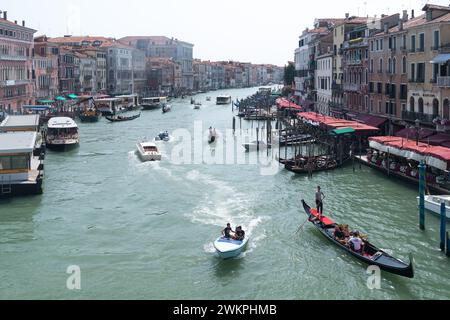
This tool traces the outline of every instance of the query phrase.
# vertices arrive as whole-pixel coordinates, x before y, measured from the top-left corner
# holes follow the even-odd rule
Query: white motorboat
[[[221,95],[223,96],[218,96],[216,99],[216,104],[219,105],[227,105],[231,104],[232,101],[232,97],[228,95]]]
[[[149,98],[144,98],[142,99],[142,103],[141,105],[143,110],[151,110],[163,108],[167,103],[168,102],[168,98],[166,97],[153,97]]]
[[[211,101],[211,97],[207,96],[209,97],[206,97],[206,101]]]
[[[165,104],[162,108],[162,112],[165,113],[170,112],[172,110],[171,105],[166,104],[166,106]]]
[[[270,143],[268,146],[264,141],[254,141],[249,143],[243,144],[244,149],[245,148],[247,152],[260,150],[264,150],[270,148],[272,148],[271,147]]]
[[[237,257],[245,250],[248,243],[249,238],[245,237],[243,241],[228,239],[224,237],[219,237],[214,243],[214,247],[216,251],[220,258],[225,259],[229,259]]]
[[[202,104],[200,103],[195,103],[194,105],[194,109],[199,110],[201,108]]]
[[[441,209],[441,203],[444,202],[446,207],[446,216],[450,221],[450,196],[440,195],[431,195],[429,196],[425,196],[425,209],[435,214],[440,215]],[[419,197],[417,197],[418,203],[419,201]]]
[[[148,161],[161,161],[162,157],[162,156],[155,143],[151,142],[141,142],[137,144],[137,152],[141,160],[145,162]]]
[[[48,148],[61,151],[65,151],[73,148],[79,146],[79,138],[78,127],[74,120],[70,118],[64,117],[54,117],[49,120],[47,125],[46,140],[46,144]]]

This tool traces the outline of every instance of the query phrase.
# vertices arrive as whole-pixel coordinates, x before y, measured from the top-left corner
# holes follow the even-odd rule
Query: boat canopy
[[[281,109],[289,109],[302,110],[304,109],[300,106],[292,102],[285,98],[280,98],[276,100],[276,102],[277,106]]]
[[[66,98],[65,98],[61,96],[57,96],[55,99],[55,100],[60,101],[66,101]]]
[[[355,130],[355,133],[362,135],[379,131],[379,128],[360,123],[361,122],[345,120],[323,115],[313,112],[303,112],[296,115],[304,121],[317,126],[322,126],[329,130],[332,130],[344,128],[350,128]]]
[[[66,117],[53,117],[55,118],[51,118],[48,122],[48,128],[51,129],[57,129],[72,128],[76,128],[78,127],[74,120],[70,118]]]
[[[400,137],[388,136],[384,136],[382,137],[373,137],[369,138],[369,143],[371,148],[384,152],[388,152],[394,155],[405,158],[414,160],[419,162],[423,161],[428,165],[439,169],[445,171],[450,169],[450,148],[439,146],[433,146],[429,144],[408,139]]]
[[[431,61],[429,62],[432,64],[444,64],[450,61],[450,53],[443,53],[438,55]]]

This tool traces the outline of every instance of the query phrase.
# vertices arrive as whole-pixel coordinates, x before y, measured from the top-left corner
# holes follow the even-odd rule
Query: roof
[[[48,128],[77,128],[77,124],[71,118],[65,117],[53,117],[55,118],[51,118],[48,122]]]
[[[16,27],[26,29],[29,31],[33,31],[33,33],[37,32],[37,30],[26,27],[23,27],[22,25],[14,23],[14,22],[0,18],[0,23],[1,23]]]
[[[328,129],[331,130],[345,128],[352,128],[358,133],[362,134],[367,133],[371,133],[379,131],[379,128],[360,123],[361,122],[345,120],[323,115],[312,112],[304,112],[302,113],[298,113],[298,117],[310,122],[319,124],[319,126],[323,126]]]
[[[36,143],[37,136],[37,132],[14,132],[12,133],[0,133],[0,154],[19,153],[32,153]]]
[[[285,98],[280,98],[276,100],[277,106],[282,109],[291,109],[302,110],[304,109],[300,106],[292,102],[291,102]]]
[[[167,42],[178,43],[189,44],[187,45],[195,46],[192,44],[187,42],[172,38],[169,38],[165,36],[128,36],[120,39],[117,41],[124,43],[130,44],[131,42],[135,42],[139,40],[147,40],[155,43],[155,45],[167,45]]]
[[[38,127],[39,125],[39,115],[19,115],[15,116],[7,116],[5,120],[0,124],[0,131],[7,131],[7,129],[17,129],[21,128]]]
[[[443,6],[431,4],[426,4],[423,8],[422,10],[425,11],[429,9],[441,10],[446,11],[450,11],[450,6]]]

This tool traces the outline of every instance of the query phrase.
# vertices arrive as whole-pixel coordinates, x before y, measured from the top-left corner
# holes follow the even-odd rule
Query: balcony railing
[[[445,76],[447,77],[438,77],[437,79],[437,83],[439,87],[450,87],[450,76]]]
[[[18,61],[27,61],[28,58],[25,56],[16,56],[0,54],[0,60]]]
[[[439,47],[439,52],[442,53],[450,53],[450,43],[446,43],[448,44],[444,44]]]
[[[30,83],[30,80],[3,80],[5,81],[0,81],[0,86],[7,86],[5,87],[11,86],[24,85]]]
[[[434,115],[422,113],[406,111],[404,111],[403,110],[402,115],[403,120],[415,121],[418,120],[424,123],[430,124],[434,122],[432,121],[438,117],[438,115]]]

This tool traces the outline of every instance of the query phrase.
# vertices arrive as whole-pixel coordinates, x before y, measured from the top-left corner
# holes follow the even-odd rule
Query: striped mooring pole
[[[426,165],[422,161],[419,166],[419,222],[420,230],[425,230],[425,193]]]

